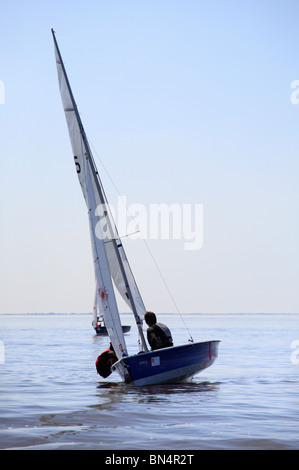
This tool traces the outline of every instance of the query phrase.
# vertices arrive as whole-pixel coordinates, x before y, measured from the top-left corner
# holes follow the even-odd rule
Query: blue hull
[[[218,351],[219,341],[209,341],[205,342],[190,343],[179,346],[175,346],[154,351],[125,357],[118,361],[113,367],[127,383],[132,383],[138,386],[167,383],[171,383],[184,382],[199,372],[213,364],[218,355]]]

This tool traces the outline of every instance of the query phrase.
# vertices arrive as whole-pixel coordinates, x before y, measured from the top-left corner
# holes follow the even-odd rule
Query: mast
[[[55,35],[54,29],[51,29],[54,42],[62,69],[64,77],[66,83],[73,107],[70,111],[74,111],[76,117],[86,153],[85,154],[88,161],[98,194],[100,202],[105,208],[107,201],[93,157],[81,119],[78,110],[71,88],[66,72]],[[127,291],[129,300],[135,319],[140,337],[144,351],[149,351],[142,330],[142,323],[135,304],[130,285],[122,260],[119,250],[123,249],[121,241],[113,237],[111,241],[113,245],[116,256]],[[112,231],[112,226],[108,211],[106,211],[105,216],[111,234],[115,232]]]

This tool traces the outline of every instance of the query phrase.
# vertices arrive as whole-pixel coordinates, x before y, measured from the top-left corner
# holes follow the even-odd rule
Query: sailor
[[[170,331],[167,326],[161,323],[157,323],[156,315],[153,312],[147,311],[144,316],[144,319],[148,326],[147,333],[147,338],[150,345],[152,351],[159,349],[168,347],[173,346],[173,340]]]
[[[104,378],[108,377],[112,372],[111,369],[112,364],[114,364],[118,360],[111,342],[109,348],[103,351],[98,357],[96,361],[96,368],[99,375],[100,375]]]

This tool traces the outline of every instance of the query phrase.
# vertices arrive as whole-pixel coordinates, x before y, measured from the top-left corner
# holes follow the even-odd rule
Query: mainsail
[[[127,354],[126,346],[113,287],[112,280],[122,297],[133,311],[141,340],[143,350],[148,351],[142,330],[141,317],[145,311],[144,305],[125,253],[123,246],[114,223],[109,213],[109,206],[82,123],[72,92],[54,33],[52,29],[60,91],[74,156],[75,164],[79,180],[88,210],[96,286],[96,294],[95,309],[104,316],[105,325],[116,354],[119,359]]]

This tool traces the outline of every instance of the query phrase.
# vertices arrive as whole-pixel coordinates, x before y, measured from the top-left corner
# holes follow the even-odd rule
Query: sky
[[[296,81],[299,77],[299,2],[274,0],[138,0],[71,0],[0,0],[0,227],[0,313],[90,312],[93,306],[94,279],[87,212],[76,173],[58,86],[51,27],[55,33],[85,129],[92,146],[108,199],[115,207],[121,194],[130,207],[143,206],[148,212],[151,205],[202,207],[202,243],[199,249],[187,250],[185,239],[136,239],[124,239],[128,257],[147,309],[157,312],[210,313],[299,313],[298,195],[299,109]],[[120,304],[120,311],[127,311],[126,306]]]

